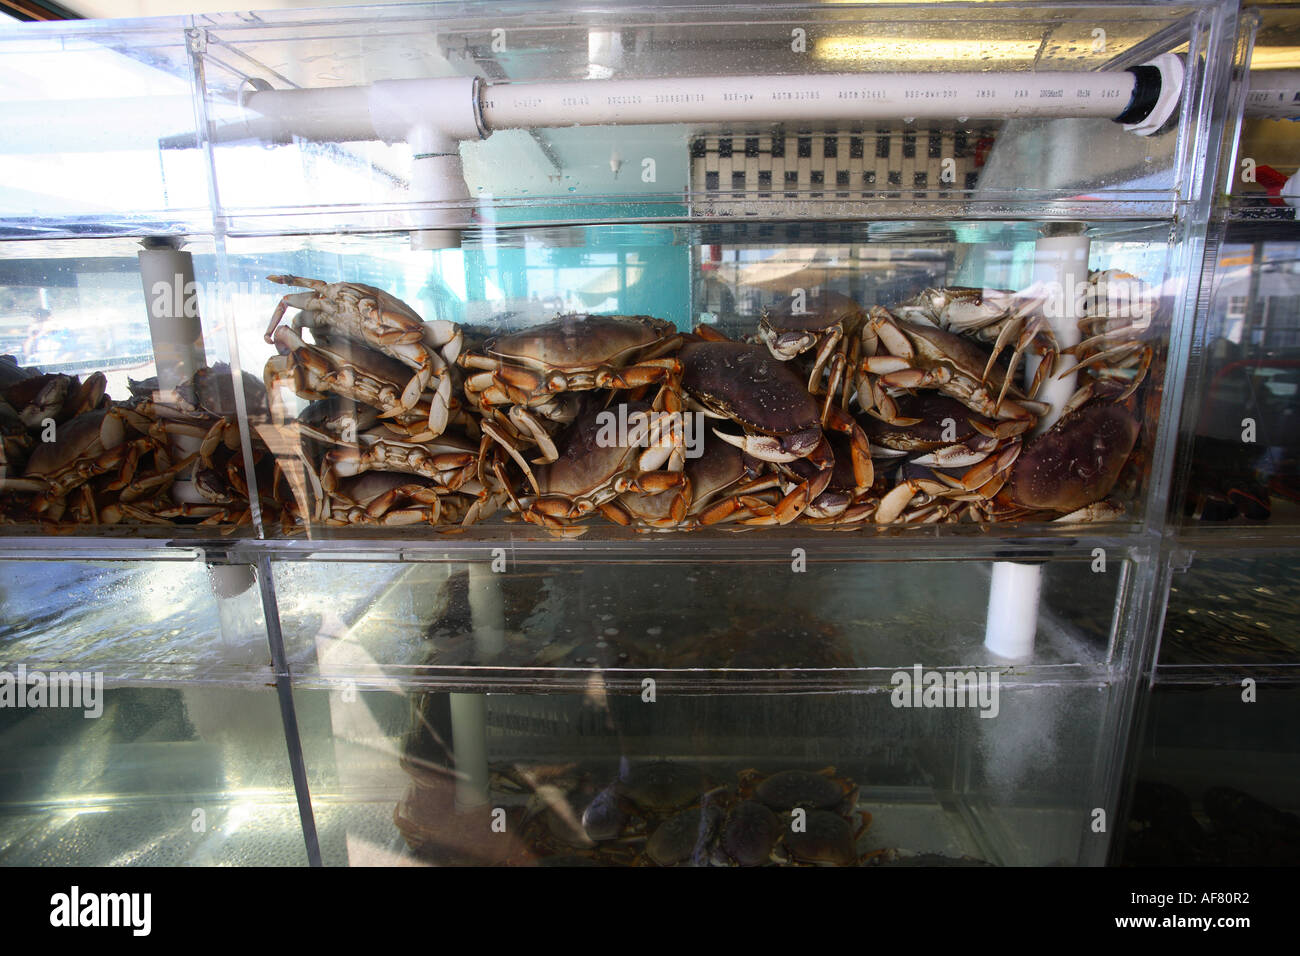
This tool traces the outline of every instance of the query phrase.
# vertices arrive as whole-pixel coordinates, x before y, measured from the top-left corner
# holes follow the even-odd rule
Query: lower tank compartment
[[[0,709],[0,866],[41,866],[304,865],[308,862],[275,690],[190,685],[180,690],[157,686],[104,689],[94,708]]]
[[[1125,866],[1300,866],[1300,754],[1295,743],[1300,739],[1300,685],[1292,682],[1270,682],[1260,679],[1251,694],[1240,682],[1215,685],[1157,684],[1151,694],[1144,736],[1135,763],[1135,784],[1117,860]]]
[[[925,708],[897,707],[890,691],[849,694],[662,696],[650,703],[641,696],[609,694],[597,675],[582,694],[460,694],[297,690],[296,697],[322,859],[329,865],[662,865],[783,863],[797,865],[1069,865],[1102,863],[1110,837],[1094,829],[1102,777],[1098,741],[1111,695],[1107,685],[1002,686],[993,691],[997,714],[982,718],[978,707]],[[737,843],[731,828],[743,813],[763,833],[778,822],[770,843]],[[486,746],[486,762],[476,765],[473,750]],[[454,755],[458,749],[469,757],[458,768]]]

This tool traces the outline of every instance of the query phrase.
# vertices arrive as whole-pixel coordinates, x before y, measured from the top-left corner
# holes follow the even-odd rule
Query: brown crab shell
[[[769,309],[764,309],[759,324],[775,333],[788,332],[822,332],[837,324],[856,318],[865,317],[865,311],[854,299],[836,292],[824,292],[804,297],[804,311],[799,313],[792,312],[796,298],[792,296],[782,300]]]
[[[855,865],[857,858],[853,829],[850,822],[838,814],[825,810],[810,810],[806,815],[804,829],[789,828],[783,835],[783,843],[790,855],[798,862],[845,866]]]
[[[565,432],[557,447],[558,455],[556,461],[534,469],[542,495],[561,495],[571,497],[582,497],[602,488],[630,466],[631,461],[641,449],[614,444],[602,445],[598,440],[603,427],[598,416],[606,409],[603,402],[593,399],[584,402],[575,421]],[[626,403],[628,417],[653,411],[652,405],[642,401]]]
[[[628,362],[638,353],[675,334],[675,327],[668,321],[648,316],[607,316],[571,314],[562,316],[551,322],[503,335],[487,342],[483,350],[499,358],[535,367],[574,370],[592,368],[602,365],[619,366]]]
[[[782,824],[776,815],[762,803],[753,799],[742,801],[730,811],[723,826],[721,838],[722,847],[728,858],[740,866],[755,866],[767,863],[772,850],[782,833]]]
[[[120,417],[110,414],[108,409],[102,408],[83,413],[58,427],[56,441],[38,443],[30,455],[25,472],[26,477],[50,477],[60,473],[73,465],[82,457],[95,457],[120,445],[125,439],[125,425]]]
[[[224,362],[219,362],[212,366],[198,369],[190,379],[180,385],[177,390],[181,399],[199,411],[215,417],[235,417],[237,408],[230,366]],[[264,384],[246,371],[241,373],[246,409],[251,417],[262,418],[267,416],[267,397]]]
[[[863,415],[856,418],[873,444],[902,451],[926,451],[967,440],[977,434],[970,420],[976,420],[992,429],[998,422],[978,414],[957,400],[932,390],[926,390],[915,394],[900,394],[894,399],[900,417],[922,419],[919,423],[910,426],[892,425],[873,416]],[[944,436],[944,421],[951,418],[955,427],[949,439]]]
[[[1027,446],[1014,465],[1009,483],[1011,496],[1017,505],[1026,508],[1070,512],[1098,501],[1106,496],[1114,486],[1137,441],[1141,425],[1123,405],[1103,402],[1087,405],[1062,419]]]
[[[820,410],[816,399],[806,390],[803,379],[785,363],[774,358],[766,348],[742,343],[710,341],[691,343],[683,348],[679,357],[684,366],[683,387],[690,395],[707,408],[730,417],[749,430],[770,435],[787,435],[820,426]]]

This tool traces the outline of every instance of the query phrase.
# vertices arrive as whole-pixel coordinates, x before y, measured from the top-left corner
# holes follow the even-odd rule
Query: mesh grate
[[[994,137],[995,130],[935,126],[886,127],[847,133],[832,132],[742,136],[701,136],[691,141],[691,185],[693,202],[727,215],[770,213],[782,199],[841,201],[883,198],[956,198],[956,193],[976,188],[980,170]]]

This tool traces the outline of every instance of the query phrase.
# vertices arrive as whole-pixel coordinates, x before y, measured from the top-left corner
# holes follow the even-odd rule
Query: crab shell
[[[536,473],[542,497],[558,496],[580,501],[596,497],[606,500],[626,489],[615,486],[620,478],[658,469],[668,460],[672,450],[653,446],[644,449],[603,442],[601,437],[604,430],[599,415],[604,410],[597,402],[590,402],[565,434],[556,461],[538,468]],[[644,402],[631,402],[627,404],[627,417],[653,413],[653,406]]]
[[[212,366],[198,369],[192,377],[177,387],[177,393],[181,401],[196,411],[209,416],[233,418],[237,413],[236,398],[231,368],[227,363],[219,362]],[[264,384],[248,372],[241,372],[241,382],[245,398],[245,407],[250,417],[264,419],[267,415],[267,395]]]
[[[1039,510],[1072,512],[1098,501],[1107,495],[1115,484],[1136,443],[1141,424],[1123,405],[1107,402],[1091,403],[1063,418],[1025,448],[1016,462],[1007,485],[1007,492],[1017,506]]]
[[[823,335],[831,330],[858,323],[866,317],[866,313],[856,301],[849,297],[835,292],[825,292],[815,296],[788,297],[769,309],[764,309],[759,322],[759,336],[774,357],[787,361],[815,346]],[[792,310],[797,303],[802,303],[803,311],[797,313]]]
[[[812,452],[822,440],[819,405],[805,387],[801,377],[782,362],[775,359],[762,347],[740,343],[708,341],[687,344],[679,354],[684,366],[683,387],[690,396],[712,413],[732,419],[749,431],[776,436],[792,436],[787,448],[793,458],[803,457]]]
[[[900,394],[895,401],[900,416],[906,419],[919,419],[914,425],[893,425],[873,416],[863,415],[857,419],[873,444],[907,452],[928,451],[975,437],[979,433],[971,421],[976,421],[992,430],[997,422],[973,411],[957,400],[932,390],[924,390],[914,395]],[[952,419],[952,430],[947,429],[947,419]]]
[[[822,865],[851,866],[859,863],[854,829],[850,821],[836,813],[825,810],[812,810],[807,812],[804,828],[788,827],[782,838],[782,845],[792,859],[797,862]]]
[[[676,330],[670,322],[649,316],[601,316],[573,314],[562,316],[551,322],[501,336],[487,342],[483,350],[495,358],[537,369],[569,372],[595,369],[603,365],[618,366],[628,363],[640,353],[674,335]]]
[[[768,862],[771,853],[782,834],[782,825],[778,817],[769,808],[759,801],[751,799],[739,802],[728,814],[722,829],[720,840],[721,847],[728,860],[740,866],[757,866]]]

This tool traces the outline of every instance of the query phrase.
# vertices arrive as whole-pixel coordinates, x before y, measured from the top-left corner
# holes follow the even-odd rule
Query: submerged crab
[[[715,428],[714,435],[758,459],[776,464],[811,458],[821,471],[830,468],[834,461],[828,454],[822,424],[822,411],[799,377],[784,364],[773,359],[762,347],[726,341],[705,341],[688,344],[682,349],[683,387],[689,402],[711,417],[732,420],[744,430],[739,436]],[[858,424],[844,411],[831,404],[825,408],[827,429],[844,433],[849,438],[850,456],[857,488],[869,488],[874,480],[869,443]],[[809,501],[809,488],[797,487],[790,493]],[[793,520],[801,508],[785,509],[786,520]]]
[[[926,290],[895,311],[899,317],[911,320],[924,320],[945,331],[970,336],[993,346],[984,369],[983,380],[987,380],[1001,352],[1014,341],[1012,356],[1003,378],[1004,384],[1012,379],[1023,355],[1030,350],[1042,359],[1026,392],[1032,398],[1053,370],[1059,349],[1044,311],[1048,301],[1040,284],[1020,292],[959,287]]]
[[[859,338],[867,320],[867,313],[856,301],[839,293],[824,292],[812,295],[802,293],[791,296],[762,312],[758,333],[761,340],[777,360],[788,361],[815,348],[807,383],[808,391],[815,395],[826,393],[827,405],[839,399],[846,409],[852,382],[847,370],[856,364],[861,346]],[[823,373],[827,380],[823,386]]]
[[[647,436],[645,446],[629,443],[625,445],[605,441],[600,404],[592,400],[564,435],[556,461],[537,467],[535,477],[538,494],[513,500],[510,506],[525,519],[557,534],[583,533],[585,528],[573,526],[573,522],[598,510],[617,523],[628,524],[631,519],[613,500],[628,492],[656,495],[678,488],[688,493],[689,483],[681,470],[681,433],[670,430]],[[628,416],[652,416],[658,411],[645,402],[628,403]],[[669,509],[684,517],[685,499]]]
[[[376,349],[414,370],[384,412],[385,417],[416,408],[436,377],[432,391],[436,397],[430,405],[427,421],[430,431],[438,435],[445,429],[452,388],[448,367],[457,360],[463,337],[457,324],[447,321],[426,322],[403,301],[377,288],[357,283],[331,283],[290,275],[272,275],[267,281],[307,288],[312,291],[284,295],[273,312],[265,334],[266,342],[278,344],[276,331],[289,306],[300,309],[290,325],[295,334],[305,326],[328,338],[347,338]]]
[[[1017,517],[1037,511],[1057,512],[1062,522],[1095,520],[1116,517],[1120,509],[1100,503],[1113,489],[1136,444],[1141,425],[1124,403],[1099,400],[1069,411],[1045,433],[1026,444],[990,512],[1000,517]]]
[[[1029,399],[1011,385],[1011,379],[997,368],[991,368],[986,353],[967,339],[932,326],[923,325],[896,318],[886,309],[877,307],[872,310],[871,327],[885,351],[865,358],[860,369],[863,380],[859,383],[858,400],[867,412],[894,424],[902,418],[888,389],[936,388],[984,417],[1014,424],[1000,429],[1004,433],[1021,433],[1030,429],[1046,407]],[[998,392],[996,399],[990,390]]]
[[[676,411],[675,380],[681,372],[677,360],[668,356],[680,346],[680,337],[671,323],[647,316],[620,316],[565,315],[545,324],[489,339],[478,349],[461,355],[460,364],[473,372],[465,380],[466,399],[484,416],[483,431],[522,464],[522,450],[535,445],[542,451],[537,463],[554,462],[558,452],[552,437],[554,424],[572,420],[573,404],[559,400],[564,393],[605,389],[631,389],[659,383],[664,399],[655,401],[664,409]],[[504,422],[495,408],[510,405]]]

